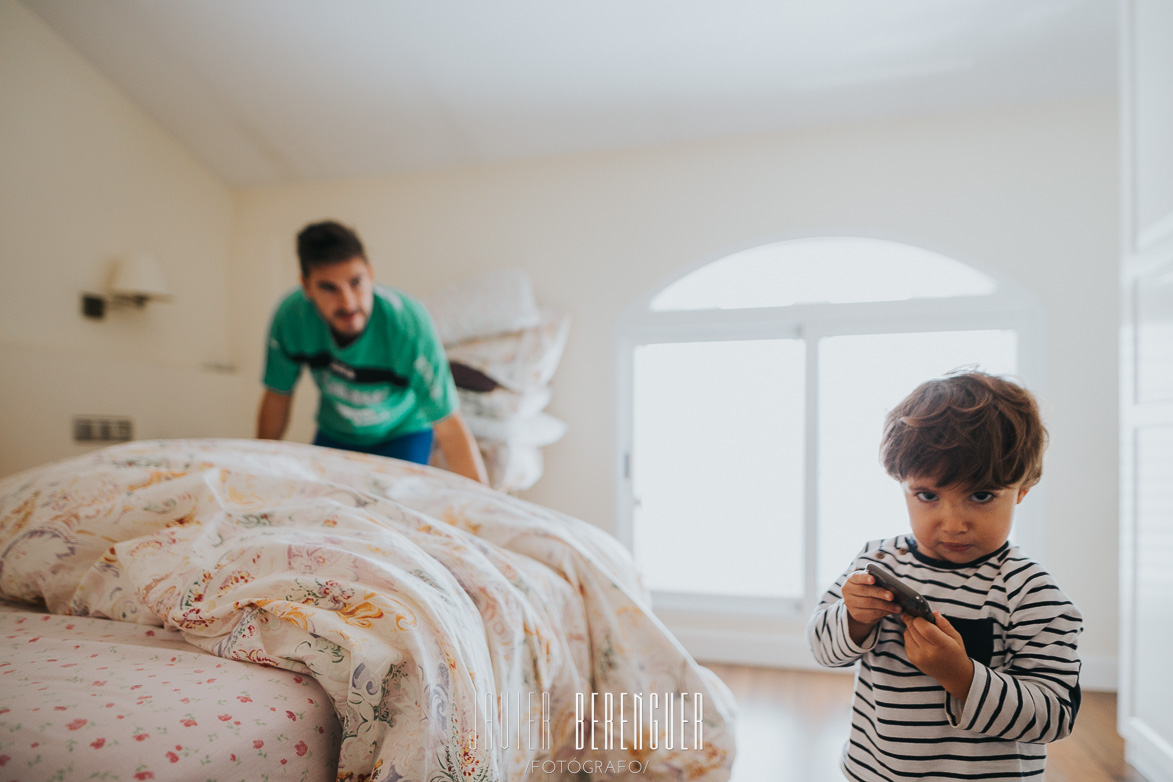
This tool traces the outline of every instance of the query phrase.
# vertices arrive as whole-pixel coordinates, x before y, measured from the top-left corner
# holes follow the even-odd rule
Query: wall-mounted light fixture
[[[157,261],[151,256],[141,254],[116,262],[106,296],[82,293],[82,312],[87,317],[98,319],[104,318],[107,305],[112,308],[133,307],[142,309],[148,301],[166,301],[171,299],[172,295]]]

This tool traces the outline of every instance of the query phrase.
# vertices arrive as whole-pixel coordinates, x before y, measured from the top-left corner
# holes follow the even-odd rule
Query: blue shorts
[[[318,431],[313,441],[314,445],[390,457],[421,464],[428,464],[434,433],[433,429],[426,429],[397,437],[385,442],[368,445],[358,445],[344,442],[333,438]]]

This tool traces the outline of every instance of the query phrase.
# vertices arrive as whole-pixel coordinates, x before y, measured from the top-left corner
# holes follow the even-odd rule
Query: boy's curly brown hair
[[[962,371],[922,383],[886,416],[880,451],[881,462],[890,476],[901,481],[913,477],[930,477],[940,486],[961,486],[976,489],[1008,488],[1021,482],[1026,489],[1038,483],[1042,473],[1042,456],[1049,437],[1040,417],[1037,401],[1028,390],[1008,380],[979,371]]]

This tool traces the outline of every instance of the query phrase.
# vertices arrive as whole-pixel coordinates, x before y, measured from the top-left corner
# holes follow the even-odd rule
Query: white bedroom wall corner
[[[0,245],[9,264],[0,312],[0,338],[12,343],[34,343],[102,353],[131,350],[138,357],[168,360],[176,353],[193,356],[193,362],[223,360],[226,347],[224,284],[232,210],[231,194],[223,183],[35,15],[13,0],[1,3],[0,90],[6,109],[0,122],[0,160],[6,175],[0,185],[5,207],[0,213]],[[137,313],[142,317],[86,321],[80,314],[81,290],[103,287],[112,260],[135,251],[154,254],[178,297],[164,308]]]
[[[0,407],[20,414],[5,416],[6,431],[0,441],[0,463],[5,471],[73,454],[78,447],[69,440],[70,418],[77,414],[118,414],[136,419],[135,437],[161,436],[167,421],[195,420],[183,408],[199,398],[216,424],[177,431],[173,435],[225,433],[227,395],[209,389],[231,384],[230,375],[205,371],[202,366],[230,364],[225,290],[233,207],[230,190],[180,144],[28,9],[13,0],[0,0],[0,149],[0,247],[5,283],[0,289],[0,340],[6,355],[16,351],[21,372],[6,373],[0,388]],[[119,310],[98,321],[82,317],[80,303],[82,291],[102,293],[113,261],[141,251],[157,258],[175,298],[140,310]],[[108,391],[116,387],[126,393],[112,402]]]
[[[234,216],[231,241],[231,261],[227,277],[227,298],[231,320],[230,348],[239,378],[241,391],[232,413],[245,421],[245,436],[253,436],[262,392],[262,381],[269,324],[281,295],[297,284],[297,270],[293,247],[293,234],[280,237],[276,231],[251,231],[257,189],[239,189],[234,192]]]

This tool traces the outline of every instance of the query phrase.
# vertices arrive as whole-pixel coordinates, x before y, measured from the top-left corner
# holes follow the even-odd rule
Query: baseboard
[[[1081,680],[1081,689],[1090,691],[1116,692],[1118,687],[1118,666],[1116,657],[1093,656],[1082,657]]]
[[[810,670],[835,670],[825,668],[816,663],[804,638],[747,631],[718,631],[694,628],[673,629],[673,633],[697,661],[765,667]]]
[[[1125,741],[1125,761],[1135,769],[1148,782],[1173,782],[1173,745],[1139,718],[1122,719],[1119,730]]]
[[[684,627],[670,629],[695,659],[702,662],[707,662],[804,670],[853,670],[849,669],[828,669],[818,665],[813,658],[805,638],[774,633],[729,630],[723,631]],[[1091,656],[1082,659],[1081,686],[1083,690],[1115,692],[1117,688],[1117,661],[1115,657]]]
[[[1173,782],[1173,774],[1170,770],[1171,759],[1150,751],[1147,747],[1139,746],[1132,742],[1126,742],[1125,749],[1125,762],[1130,765],[1148,782]]]

